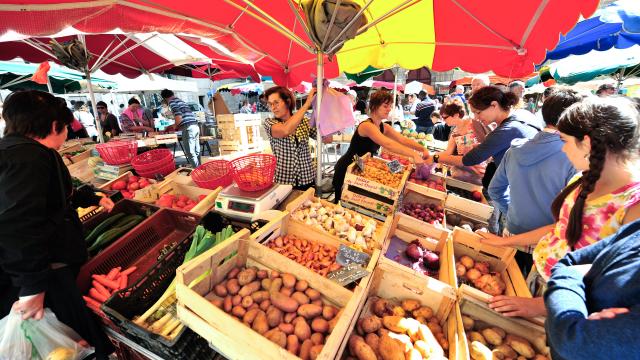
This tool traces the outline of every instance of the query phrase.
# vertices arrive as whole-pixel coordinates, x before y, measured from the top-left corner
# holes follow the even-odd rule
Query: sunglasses
[[[98,109],[106,109],[106,107],[100,106],[95,107]]]

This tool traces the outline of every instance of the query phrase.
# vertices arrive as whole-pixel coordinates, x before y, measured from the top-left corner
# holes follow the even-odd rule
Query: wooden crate
[[[260,131],[262,124],[262,122],[260,114],[226,114],[217,116],[218,130],[223,139],[218,142],[219,146],[239,146],[243,148],[252,147],[257,147],[262,139]]]
[[[222,189],[222,187],[212,190],[182,184],[169,179],[162,182],[137,191],[134,198],[135,200],[147,203],[154,203],[164,194],[185,195],[194,200],[197,200],[200,195],[206,196],[196,204],[189,212],[202,216],[207,215],[205,214],[215,206],[215,200]]]
[[[193,181],[190,175],[193,169],[184,167],[179,167],[171,173],[165,176],[165,181],[170,180],[182,184],[192,186],[197,186]]]
[[[117,181],[121,180],[126,182],[127,183],[130,176],[134,174],[130,171],[126,171],[126,172],[116,178],[105,183],[99,186],[98,188],[104,190],[111,190],[111,186]],[[157,183],[156,182],[156,180],[152,179],[148,179],[151,184]],[[137,189],[136,192],[138,191]]]
[[[547,356],[550,360],[549,354],[549,350],[546,344],[546,333],[543,325],[533,323],[523,318],[506,317],[488,307],[487,304],[463,293],[459,300],[459,304],[456,304],[458,337],[459,341],[457,347],[459,351],[457,358],[459,360],[470,360],[469,345],[462,321],[462,315],[468,316],[488,325],[500,327],[508,333],[519,336],[528,340],[537,352]]]
[[[174,144],[178,142],[178,137],[176,133],[172,133],[168,134],[159,134],[153,135],[154,140],[155,138],[155,143],[159,145],[162,144]]]
[[[374,212],[384,216],[392,216],[396,209],[398,204],[398,200],[388,203],[388,199],[381,199],[378,195],[359,189],[353,189],[351,185],[345,185],[341,197],[341,202],[347,202],[352,204]]]
[[[80,180],[85,183],[91,183],[95,180],[95,175],[93,170],[88,163],[88,159],[85,159],[72,164],[67,165],[67,167],[71,176],[76,178]]]
[[[492,206],[482,203],[464,198],[453,194],[449,194],[446,199],[445,204],[445,212],[448,217],[450,213],[454,213],[461,217],[462,221],[468,222],[478,225],[476,226],[487,228],[488,226],[489,220],[494,210]],[[461,226],[456,223],[453,223],[447,219],[447,226],[451,229],[456,226]],[[475,226],[473,229],[476,230]]]
[[[295,268],[303,266],[279,253],[265,246],[267,244],[279,236],[289,235],[293,235],[300,239],[304,239],[316,241],[323,244],[335,247],[337,250],[341,245],[350,246],[349,242],[341,240],[324,232],[319,232],[315,233],[310,236],[309,227],[291,218],[288,211],[285,211],[276,218],[272,220],[250,236],[251,240],[264,245],[266,249],[264,251],[272,256],[279,258],[281,262],[292,262],[288,267]],[[374,249],[369,253],[370,257],[369,262],[364,267],[370,274],[359,280],[358,283],[361,287],[365,287],[369,280],[378,262],[381,252],[379,249]]]
[[[383,222],[374,219],[377,225],[373,238],[376,242],[378,244],[377,249],[382,249],[389,230],[393,221],[393,217],[387,217],[387,221]],[[304,202],[308,200],[314,201],[318,200],[314,195],[314,189],[308,189],[296,199],[292,201],[286,206],[286,210],[291,214],[301,207]],[[310,227],[295,219],[290,219],[290,226],[298,227],[304,230],[307,234],[328,235],[332,238],[348,246],[353,245],[349,242],[341,239],[338,236],[330,235],[326,232],[315,228]],[[343,210],[351,212],[352,215],[359,215],[363,217],[364,221],[371,219],[346,208]],[[322,199],[319,199],[322,204],[325,205],[335,206],[334,204]]]
[[[343,193],[347,190],[354,192],[353,188],[359,188],[373,195],[379,196],[383,199],[387,199],[389,204],[393,205],[397,203],[397,201],[401,194],[410,173],[410,168],[405,167],[400,183],[395,187],[388,186],[369,179],[365,178],[354,173],[354,168],[357,164],[353,163],[348,167],[344,182]],[[371,157],[371,154],[367,154],[362,157],[364,159]],[[378,160],[385,161],[382,158]],[[349,189],[350,186],[353,189]]]
[[[374,273],[367,290],[363,296],[341,344],[338,358],[344,358],[350,336],[354,330],[358,319],[369,314],[369,299],[375,296],[387,299],[399,301],[406,299],[416,299],[423,305],[431,307],[440,324],[446,331],[447,338],[449,342],[449,359],[455,359],[458,353],[457,344],[459,344],[456,318],[454,308],[456,297],[455,290],[450,286],[433,278],[418,278],[412,273],[395,266],[391,266],[387,263],[380,263]]]
[[[404,205],[405,203],[433,204],[440,205],[444,209],[447,194],[424,186],[422,186],[409,182],[405,187],[402,201]],[[416,227],[428,225],[433,225],[418,219],[402,213],[410,219],[406,221],[413,221]],[[440,227],[446,230],[446,215]]]
[[[445,182],[448,190],[451,190],[453,188],[461,189],[470,192],[478,191],[481,195],[483,189],[481,185],[474,184],[462,181],[451,177],[450,176],[445,177]],[[488,204],[486,198],[482,195],[480,203],[484,204]]]
[[[326,360],[335,358],[353,315],[361,300],[364,288],[358,287],[352,292],[325,278],[301,266],[292,267],[291,261],[283,261],[266,251],[265,247],[249,239],[249,232],[244,228],[232,237],[188,263],[178,268],[176,276],[176,292],[178,300],[177,311],[180,320],[205,339],[221,354],[229,359],[262,359],[269,360],[294,359],[298,358],[256,332],[238,320],[212,304],[205,298],[232,268],[239,266],[255,266],[260,269],[275,270],[281,273],[293,273],[298,280],[306,280],[310,286],[321,293],[323,302],[343,309],[343,314],[339,319],[332,333],[326,337],[324,347],[318,358]]]
[[[514,258],[516,250],[508,247],[498,247],[480,243],[481,236],[464,230],[459,228],[454,228],[452,235],[452,241],[453,251],[450,255],[449,259],[454,265],[450,270],[452,271],[450,278],[455,280],[455,284],[460,288],[465,288],[465,292],[469,295],[483,301],[487,301],[491,296],[478,289],[460,283],[456,274],[455,267],[455,263],[458,258],[464,255],[468,255],[476,261],[485,261],[489,263],[491,270],[499,273],[505,283],[506,287],[504,295],[511,296],[532,297],[521,272]]]
[[[450,277],[452,263],[448,260],[451,249],[449,245],[450,231],[427,224],[418,226],[414,219],[404,214],[396,214],[393,223],[389,232],[388,238],[381,253],[380,263],[387,263],[391,266],[395,266],[407,271],[414,273],[417,279],[424,281],[428,276],[418,271],[408,267],[394,260],[395,254],[388,253],[392,245],[392,238],[395,237],[406,243],[418,239],[423,246],[429,250],[440,253],[440,267],[437,279],[455,288],[455,284]]]

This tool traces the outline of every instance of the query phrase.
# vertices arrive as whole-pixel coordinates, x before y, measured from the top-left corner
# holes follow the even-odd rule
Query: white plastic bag
[[[94,352],[93,348],[84,347],[77,343],[82,339],[73,330],[58,320],[53,312],[49,309],[45,309],[44,317],[40,320],[30,319],[22,322],[22,326],[25,336],[29,339],[33,346],[33,359],[52,360],[81,360]]]
[[[31,359],[32,349],[31,344],[24,334],[24,333],[21,327],[22,321],[21,316],[18,312],[11,311],[9,315],[0,320],[0,360]]]

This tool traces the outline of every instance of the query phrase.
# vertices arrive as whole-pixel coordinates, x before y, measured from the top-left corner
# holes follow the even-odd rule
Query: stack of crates
[[[248,152],[261,150],[263,141],[260,130],[262,123],[260,114],[222,114],[216,116],[218,129],[223,139],[218,141],[220,155],[224,155],[239,152]]]

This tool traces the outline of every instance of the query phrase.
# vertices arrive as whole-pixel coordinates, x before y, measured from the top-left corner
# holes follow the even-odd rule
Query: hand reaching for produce
[[[495,246],[510,246],[511,244],[509,241],[508,237],[501,237],[485,231],[484,231],[479,230],[475,232],[482,237],[480,240],[481,243],[490,245]]]
[[[489,300],[489,307],[494,310],[501,313],[505,316],[510,317],[524,317],[528,318],[546,315],[546,310],[543,299],[542,297],[528,298],[501,295],[493,297]]]
[[[603,309],[603,310],[599,312],[595,312],[589,315],[588,318],[590,320],[614,319],[617,315],[624,314],[629,312],[629,308],[609,308],[607,309]]]
[[[114,203],[110,198],[106,197],[102,197],[99,202],[100,207],[101,206],[109,213],[113,210],[114,206]]]
[[[421,164],[425,163],[425,160],[423,158],[423,154],[421,153],[415,153],[413,157],[413,160],[415,164]]]
[[[18,312],[22,315],[22,319],[25,320],[31,318],[38,320],[42,319],[44,312],[44,302],[45,292],[42,292],[35,295],[30,296],[20,297],[20,300],[16,301],[13,306],[13,310]]]

